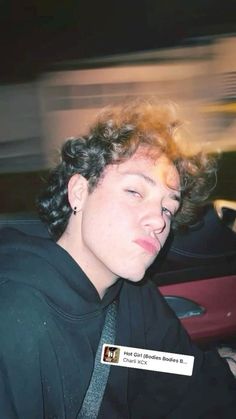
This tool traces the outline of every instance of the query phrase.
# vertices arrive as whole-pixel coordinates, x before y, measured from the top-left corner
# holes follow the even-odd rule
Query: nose
[[[159,234],[163,232],[167,228],[167,224],[163,214],[161,210],[158,210],[155,206],[155,208],[149,211],[146,215],[143,220],[143,224],[145,228],[148,232],[153,234],[154,236]]]

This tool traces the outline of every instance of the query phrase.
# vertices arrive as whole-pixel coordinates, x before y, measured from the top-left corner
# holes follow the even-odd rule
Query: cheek
[[[108,241],[113,242],[124,240],[128,235],[134,224],[134,216],[131,211],[119,206],[115,202],[115,206],[112,202],[103,202],[99,201],[92,205],[87,207],[84,212],[82,223],[82,233],[83,237],[87,239],[96,240],[100,241],[100,244]]]
[[[119,218],[114,219],[114,214],[110,213],[109,215],[107,214],[105,219],[101,217],[101,214],[96,218],[91,219],[91,217],[85,217],[82,227],[82,246],[88,256],[92,257],[91,261],[98,260],[118,277],[121,276],[130,275],[130,257],[132,256],[132,251],[130,254],[130,248],[133,249],[130,245],[131,240],[130,231],[127,225],[122,222]],[[125,263],[127,258],[129,263]]]

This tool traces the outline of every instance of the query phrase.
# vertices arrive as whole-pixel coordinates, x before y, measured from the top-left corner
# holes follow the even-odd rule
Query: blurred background
[[[116,104],[128,98],[156,96],[160,101],[170,100],[177,103],[186,122],[190,140],[209,150],[221,153],[218,184],[211,198],[236,199],[236,16],[236,0],[191,0],[168,0],[161,2],[154,0],[127,1],[43,0],[0,0],[0,57],[0,175],[1,213],[35,211],[34,202],[50,166],[56,161],[58,148],[67,137],[83,134],[92,119],[99,109],[109,104]]]

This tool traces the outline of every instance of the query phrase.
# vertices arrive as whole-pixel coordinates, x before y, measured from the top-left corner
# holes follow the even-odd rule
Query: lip
[[[136,240],[133,241],[149,253],[153,255],[158,253],[159,252],[161,247],[159,242],[155,240],[147,238],[140,238]]]

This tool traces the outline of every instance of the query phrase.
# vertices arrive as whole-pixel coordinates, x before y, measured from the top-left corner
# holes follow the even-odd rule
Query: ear
[[[70,179],[68,183],[68,200],[72,209],[76,206],[78,211],[82,209],[83,203],[86,198],[88,194],[88,181],[83,176],[79,174],[74,174]]]

